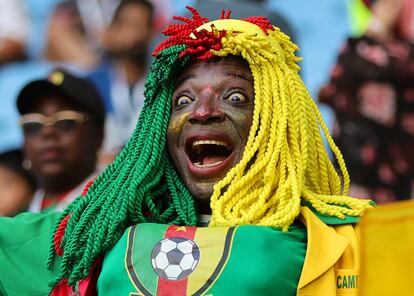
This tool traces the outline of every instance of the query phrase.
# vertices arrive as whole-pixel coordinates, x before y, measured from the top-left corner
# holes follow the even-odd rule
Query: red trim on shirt
[[[47,208],[49,208],[60,203],[61,202],[72,192],[70,191],[65,193],[64,193],[60,195],[55,198],[51,199],[50,197],[49,199],[43,198],[42,201],[41,206],[41,210],[43,210]]]

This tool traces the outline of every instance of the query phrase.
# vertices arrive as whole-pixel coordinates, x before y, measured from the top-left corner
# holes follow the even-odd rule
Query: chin
[[[47,167],[43,167],[40,171],[44,176],[57,176],[61,175],[63,171],[61,167],[59,166],[45,166]]]
[[[198,183],[194,182],[196,183],[188,184],[187,187],[188,187],[190,192],[198,206],[199,210],[203,213],[208,212],[206,213],[211,213],[210,202],[211,197],[213,193],[214,186],[217,182],[205,183]]]
[[[47,166],[43,166],[41,170],[39,170],[43,176],[48,177],[56,177],[61,175],[64,173],[64,169],[59,165],[45,165]]]

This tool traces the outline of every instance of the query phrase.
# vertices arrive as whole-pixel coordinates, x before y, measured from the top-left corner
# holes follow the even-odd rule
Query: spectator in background
[[[85,184],[97,174],[96,164],[98,151],[101,146],[103,137],[104,115],[104,108],[100,97],[93,85],[84,79],[81,79],[61,70],[54,70],[47,79],[32,81],[23,88],[17,99],[17,107],[21,115],[20,122],[24,135],[24,150],[26,158],[26,162],[30,163],[31,169],[37,179],[39,187],[29,207],[29,211],[36,212],[48,210],[62,210],[80,194]]]
[[[18,115],[16,108],[16,97],[24,85],[31,81],[47,76],[51,69],[58,67],[66,69],[81,76],[95,67],[101,56],[100,42],[96,41],[102,36],[102,32],[97,27],[105,21],[100,16],[106,20],[111,20],[115,8],[110,8],[120,0],[73,0],[69,1],[53,0],[17,0],[7,1],[0,0],[0,4],[6,3],[15,8],[22,8],[14,10],[7,5],[1,5],[0,18],[1,31],[0,36],[7,33],[14,38],[20,37],[22,28],[29,31],[22,35],[28,37],[26,52],[28,59],[5,65],[0,63],[0,92],[1,96],[0,119],[0,152],[16,147],[21,147],[23,140],[21,131],[17,123]],[[94,29],[89,26],[95,24]],[[28,15],[24,14],[25,10]]]
[[[35,184],[33,176],[23,167],[23,158],[22,151],[17,149],[13,149],[0,154],[0,216],[13,216],[27,209],[28,206],[33,196],[35,189]]]
[[[149,45],[153,32],[152,28],[154,11],[153,5],[148,0],[122,0],[116,10],[111,23],[104,32],[103,45],[105,55],[100,66],[90,74],[90,78],[95,81],[104,97],[106,108],[108,112],[105,143],[103,149],[107,159],[102,162],[111,162],[125,144],[134,128],[140,111],[143,105],[144,97],[143,93],[147,69]]]
[[[76,5],[76,1],[64,1],[57,5],[51,17],[48,27],[48,36],[44,54],[46,59],[51,62],[61,62],[75,65],[82,70],[91,69],[96,66],[99,56],[87,38],[85,28]]]
[[[332,107],[336,113],[336,126],[334,132],[335,140],[342,151],[349,168],[352,183],[350,195],[362,197],[371,197],[379,203],[391,202],[400,199],[406,199],[413,196],[414,168],[414,27],[414,0],[378,0],[373,3],[369,3],[373,13],[372,19],[365,34],[358,38],[350,38],[344,46],[332,71],[330,82],[321,89],[319,96],[320,101]]]
[[[9,62],[21,59],[24,57],[25,48],[28,32],[28,22],[25,10],[22,2],[18,0],[0,0],[0,65]]]

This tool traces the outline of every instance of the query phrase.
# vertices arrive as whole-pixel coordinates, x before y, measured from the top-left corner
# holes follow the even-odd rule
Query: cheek
[[[32,161],[36,154],[39,146],[37,143],[38,142],[34,139],[25,139],[24,142],[23,146],[24,154],[26,158]]]
[[[229,112],[228,115],[243,138],[246,140],[249,134],[252,123],[253,113],[253,108],[249,108],[249,110],[244,110],[242,111],[238,110],[233,112]]]
[[[171,116],[170,121],[168,127],[168,137],[179,134],[181,134],[184,126],[187,121],[188,121],[189,115],[191,113],[187,112],[183,112],[183,113]]]
[[[183,114],[175,115],[171,116],[167,132],[167,140],[168,150],[170,154],[174,161],[174,163],[177,159],[178,146],[180,137],[183,133],[184,127],[189,117],[189,113],[181,113]]]
[[[78,136],[72,137],[69,136],[65,137],[61,137],[60,141],[61,147],[63,147],[64,152],[66,161],[76,161],[82,158],[93,155],[94,151],[93,147],[95,147],[94,135],[90,134],[83,135],[79,134]]]

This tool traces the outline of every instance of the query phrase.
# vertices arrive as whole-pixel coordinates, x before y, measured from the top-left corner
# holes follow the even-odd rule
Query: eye
[[[37,134],[41,131],[43,127],[43,123],[42,122],[30,121],[22,124],[22,128],[25,135],[28,136],[32,136]]]
[[[176,101],[176,105],[178,106],[181,106],[186,105],[192,102],[192,99],[189,97],[185,95],[180,96]]]
[[[71,132],[75,130],[78,126],[78,124],[80,123],[73,119],[61,119],[56,121],[55,126],[57,129],[63,132]]]
[[[236,93],[233,93],[226,98],[224,99],[231,102],[243,102],[247,101],[247,99],[245,95],[239,92],[234,92]]]

